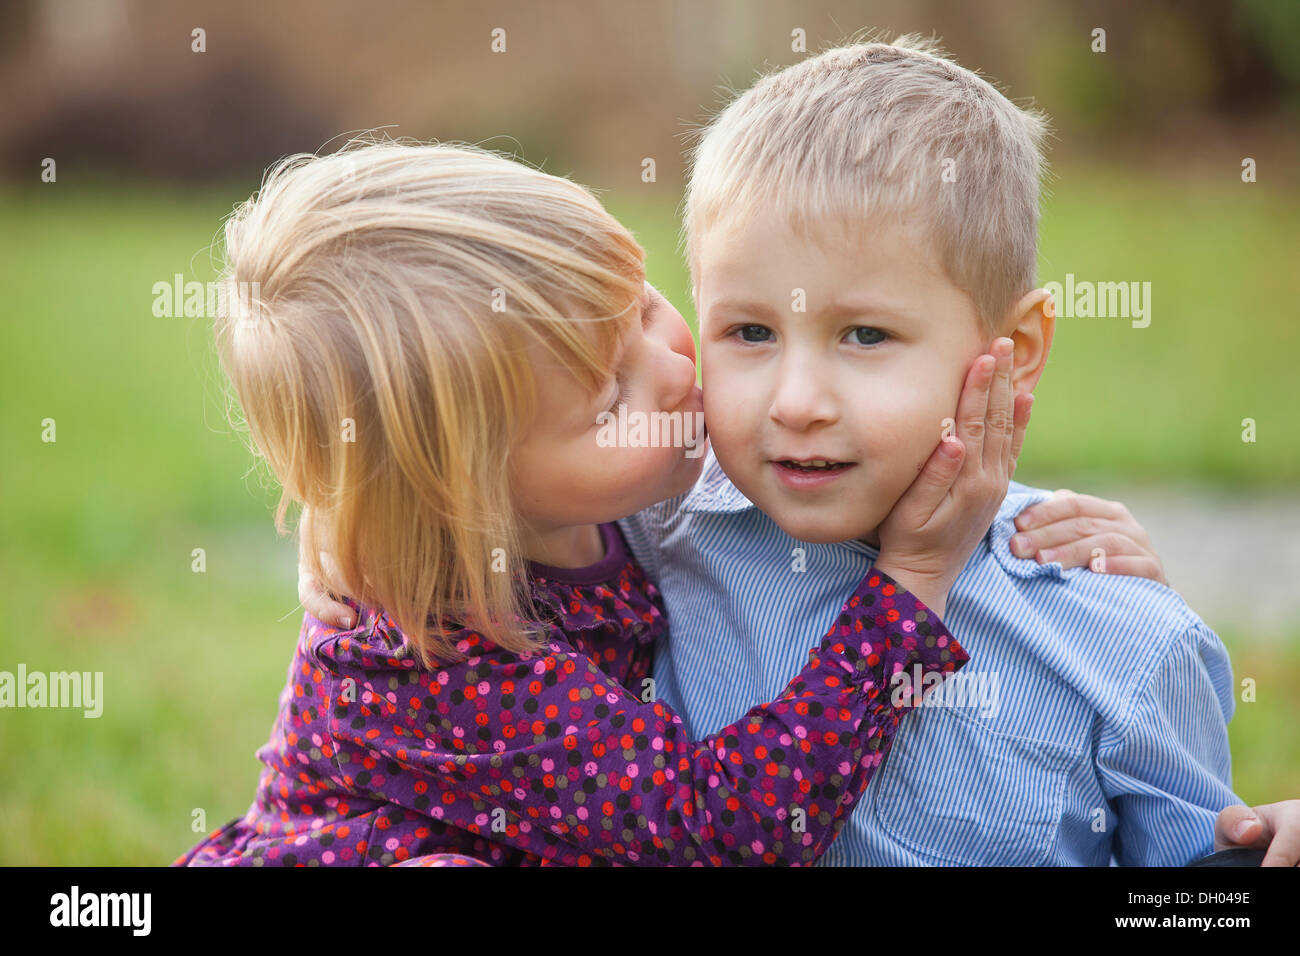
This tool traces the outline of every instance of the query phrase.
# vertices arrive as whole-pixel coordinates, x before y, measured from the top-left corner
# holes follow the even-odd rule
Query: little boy
[[[950,420],[966,370],[996,336],[1013,339],[1016,394],[1031,393],[1045,369],[1056,317],[1048,292],[1034,288],[1043,120],[918,40],[833,49],[762,79],[713,120],[696,151],[684,223],[699,324],[706,416],[712,449],[693,491],[622,522],[630,544],[664,594],[673,635],[655,654],[655,689],[697,733],[735,721],[752,701],[777,694],[808,654],[806,635],[831,622],[845,595],[877,556],[875,530],[920,469]],[[900,728],[894,750],[824,860],[827,864],[1183,865],[1216,849],[1216,813],[1234,803],[1226,726],[1234,710],[1231,664],[1222,642],[1174,591],[1156,581],[1126,575],[1121,554],[1108,575],[1017,556],[1011,547],[1017,513],[1050,493],[1013,482],[1002,510],[950,593],[946,621],[972,655],[960,688],[952,681]]]

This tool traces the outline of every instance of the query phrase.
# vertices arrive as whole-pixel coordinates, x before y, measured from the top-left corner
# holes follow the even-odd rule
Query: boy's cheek
[[[764,406],[761,398],[754,390],[734,387],[729,380],[719,377],[714,380],[716,385],[705,384],[703,404],[706,424],[711,438],[715,445],[736,440],[748,440],[750,433],[761,419]]]
[[[897,463],[894,469],[898,472],[914,475],[920,472],[939,443],[947,435],[953,435],[957,433],[956,418],[957,396],[953,397],[950,406],[946,398],[936,400],[934,396],[927,396],[928,400],[898,421],[892,430],[895,439],[891,453]]]

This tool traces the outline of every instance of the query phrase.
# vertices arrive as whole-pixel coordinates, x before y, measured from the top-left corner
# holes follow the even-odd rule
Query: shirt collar
[[[681,508],[685,511],[711,513],[734,513],[757,508],[734,485],[722,470],[710,445],[699,479],[682,502]]]
[[[1009,576],[1025,579],[1039,577],[1061,579],[1065,571],[1059,561],[1042,564],[1031,558],[1022,560],[1010,551],[1010,539],[1016,532],[1014,517],[1027,507],[1051,497],[1051,492],[1012,481],[999,511],[976,554],[980,554],[986,548]],[[737,513],[758,509],[734,485],[723,471],[710,447],[699,479],[683,501],[681,507],[684,511],[716,514]],[[867,552],[873,557],[877,557],[877,550],[861,541],[845,541],[844,545]]]

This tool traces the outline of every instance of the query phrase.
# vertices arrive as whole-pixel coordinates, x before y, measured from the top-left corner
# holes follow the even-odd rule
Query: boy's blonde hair
[[[526,622],[535,618],[525,584],[520,525],[511,491],[511,451],[533,414],[537,387],[529,360],[539,345],[595,390],[607,375],[616,340],[644,293],[644,253],[630,233],[577,184],[477,147],[361,139],[328,156],[292,155],[272,168],[259,193],[236,209],[226,225],[224,301],[238,303],[241,290],[258,292],[243,308],[224,309],[215,329],[221,361],[243,409],[251,439],[283,487],[274,522],[283,535],[288,505],[297,501],[310,511],[301,526],[303,558],[320,581],[330,580],[317,555],[328,551],[359,602],[388,611],[425,667],[460,657],[443,624],[473,626],[506,650],[519,653],[537,645]]]
[[[1019,298],[1034,287],[1036,277],[1038,196],[1047,123],[1041,112],[1016,107],[986,80],[949,60],[935,43],[910,34],[890,42],[859,43],[832,49],[765,76],[713,118],[695,145],[684,220],[684,239],[693,277],[698,275],[699,240],[705,230],[770,206],[788,212],[793,226],[802,236],[827,223],[843,223],[859,234],[869,218],[919,216],[930,245],[953,284],[967,292],[987,333]]]

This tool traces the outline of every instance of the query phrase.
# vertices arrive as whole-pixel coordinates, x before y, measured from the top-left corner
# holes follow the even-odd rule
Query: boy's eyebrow
[[[893,318],[906,317],[912,313],[905,306],[872,300],[836,300],[812,314],[819,316],[878,315]],[[727,299],[711,304],[709,311],[724,310],[749,314],[755,317],[771,320],[776,317],[776,310],[766,303]]]
[[[862,300],[834,301],[822,310],[822,314],[847,315],[879,315],[893,318],[909,316],[910,311],[905,305],[879,300],[866,299]]]
[[[733,300],[722,300],[711,305],[709,311],[725,310],[743,313],[747,313],[760,318],[771,319],[775,317],[775,312],[771,307],[764,303]]]

